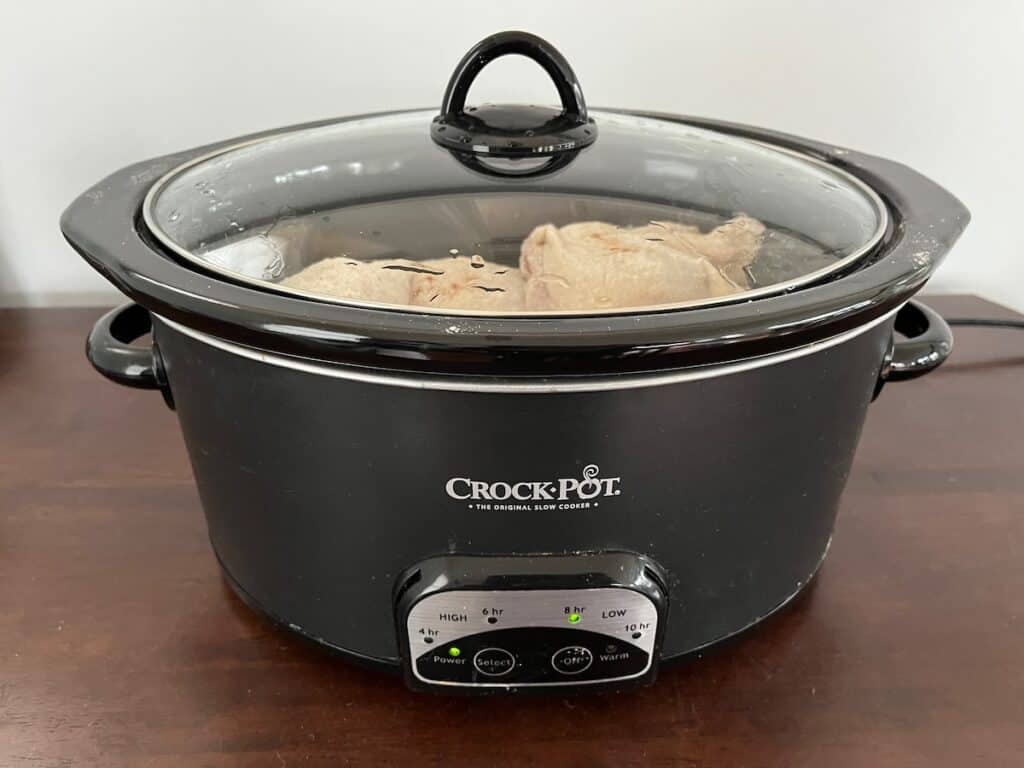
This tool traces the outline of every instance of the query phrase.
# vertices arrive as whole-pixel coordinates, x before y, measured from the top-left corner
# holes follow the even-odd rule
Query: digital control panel
[[[414,687],[502,688],[576,686],[654,679],[665,602],[664,585],[647,560],[626,552],[609,555],[486,558],[452,557],[433,562],[398,600],[398,617],[407,677]]]

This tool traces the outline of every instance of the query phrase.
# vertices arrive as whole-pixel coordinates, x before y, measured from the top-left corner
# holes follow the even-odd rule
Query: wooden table
[[[959,329],[955,356],[943,369],[917,382],[888,386],[870,413],[829,558],[813,588],[761,628],[693,664],[664,670],[655,686],[614,695],[446,698],[408,693],[398,679],[351,665],[280,631],[245,608],[224,585],[208,545],[202,515],[175,417],[156,393],[129,390],[103,381],[83,360],[83,338],[99,310],[0,310],[0,767],[49,766],[593,766],[1024,766],[1024,333],[986,329]],[[994,305],[964,298],[932,300],[944,313],[1007,314]]]

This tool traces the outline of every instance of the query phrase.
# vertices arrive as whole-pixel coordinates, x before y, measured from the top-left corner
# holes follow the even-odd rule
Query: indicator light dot
[[[449,656],[453,657],[457,657],[461,655],[461,650],[457,647],[453,646],[448,649]]]
[[[426,644],[430,644],[433,643],[433,638],[429,636],[427,636],[423,638],[423,639]]]
[[[636,632],[632,633],[632,639],[638,639],[642,636],[642,632]]]
[[[487,622],[490,624],[494,624],[498,621],[497,617],[493,616],[491,616],[487,618]]]
[[[569,623],[574,624],[578,624],[581,620],[581,614],[574,612],[569,614],[568,619]]]

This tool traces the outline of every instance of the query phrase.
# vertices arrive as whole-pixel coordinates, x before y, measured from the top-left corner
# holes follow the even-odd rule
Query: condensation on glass
[[[601,129],[597,142],[546,172],[547,160],[467,159],[432,143],[428,130],[433,112],[419,111],[346,121],[276,135],[225,150],[172,171],[152,189],[144,208],[145,221],[157,237],[177,255],[218,274],[273,290],[344,304],[450,314],[600,314],[647,311],[749,299],[824,279],[854,263],[877,243],[887,225],[884,205],[865,184],[827,164],[759,143],[674,122],[606,112],[591,112]]]

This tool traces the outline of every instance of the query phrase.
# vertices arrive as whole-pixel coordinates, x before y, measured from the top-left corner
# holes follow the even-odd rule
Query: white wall
[[[1024,250],[1019,242],[1024,118],[1024,3],[1014,0],[844,0],[632,2],[520,0],[514,3],[315,0],[177,0],[166,2],[99,0],[0,3],[0,304],[114,303],[116,296],[61,240],[57,222],[62,208],[96,179],[132,161],[246,132],[334,115],[437,104],[454,63],[482,36],[505,28],[522,28],[551,39],[573,63],[591,105],[645,108],[713,116],[768,126],[903,160],[949,187],[971,207],[975,221],[933,281],[933,289],[975,292],[1024,309]],[[522,60],[504,59],[484,72],[474,92],[489,100],[537,99],[554,92],[536,67]]]

